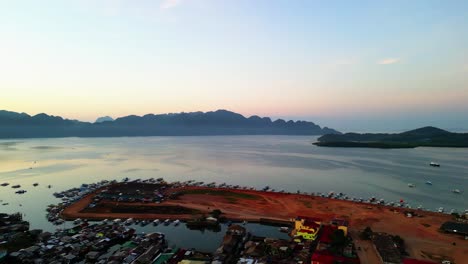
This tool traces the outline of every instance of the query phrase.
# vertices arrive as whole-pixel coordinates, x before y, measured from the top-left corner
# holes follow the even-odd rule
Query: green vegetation
[[[212,217],[217,218],[219,218],[221,216],[222,212],[221,210],[217,209],[214,210],[210,213]]]
[[[363,240],[370,240],[373,234],[373,232],[371,228],[370,227],[366,227],[360,234],[360,238]]]
[[[321,137],[314,144],[318,146],[337,147],[350,147],[373,148],[404,148],[427,147],[468,147],[468,133],[454,133],[433,127],[425,127],[397,134],[389,134],[377,133],[373,134],[369,133],[363,134],[354,133],[338,134],[328,134]]]

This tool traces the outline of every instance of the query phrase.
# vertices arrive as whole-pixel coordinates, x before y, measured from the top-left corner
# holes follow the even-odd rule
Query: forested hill
[[[468,147],[468,133],[454,133],[434,127],[429,126],[401,133],[393,134],[377,133],[373,134],[371,133],[361,134],[357,133],[331,134],[321,136],[315,144],[319,146],[338,147],[360,147],[383,148],[411,148],[423,146],[432,147]]]

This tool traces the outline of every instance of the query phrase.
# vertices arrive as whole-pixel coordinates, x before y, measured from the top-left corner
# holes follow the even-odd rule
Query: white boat
[[[174,225],[176,226],[180,224],[180,219],[179,221],[178,219],[174,221]]]
[[[165,225],[169,225],[170,223],[170,219],[166,219],[164,222]]]
[[[81,223],[82,221],[79,217],[78,219],[76,219],[72,222],[76,225],[77,225]]]
[[[116,224],[120,223],[123,221],[120,219],[115,219],[112,221]]]
[[[440,213],[443,213],[444,212],[444,208],[443,207],[439,207],[437,211]]]
[[[102,222],[105,224],[106,224],[110,221],[108,219],[104,219]]]
[[[133,219],[134,218],[128,218],[125,222],[126,225],[130,225],[134,222]]]
[[[289,227],[281,227],[280,226],[279,231],[283,232],[287,232],[285,233],[289,232]]]
[[[426,181],[427,186],[428,185],[432,185],[432,182],[430,181]]]
[[[153,225],[155,225],[155,226],[159,224],[161,222],[159,221],[161,220],[157,219],[153,221]]]
[[[460,194],[462,192],[458,189],[453,189],[452,192],[456,194]]]
[[[435,167],[440,167],[440,164],[434,162],[430,162],[430,164],[428,165]]]
[[[409,182],[408,187],[413,188],[416,186],[412,183],[410,183]]]

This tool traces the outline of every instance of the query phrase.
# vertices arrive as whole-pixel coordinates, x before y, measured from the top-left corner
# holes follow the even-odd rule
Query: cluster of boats
[[[440,164],[435,162],[430,162],[429,165],[433,167],[440,167]],[[458,189],[452,189],[452,193],[459,194],[461,194],[461,191]],[[408,187],[413,188],[417,187],[416,186],[416,185],[412,183],[408,183]],[[428,180],[424,183],[427,185],[432,185],[434,184],[430,181]]]
[[[118,224],[122,223],[127,226],[135,224],[136,225],[145,226],[151,223],[155,226],[162,224],[167,226],[171,224],[175,225],[173,226],[178,226],[181,222],[180,220],[176,220],[172,221],[169,219],[162,221],[158,219],[152,220],[154,221],[146,220],[141,220],[137,219],[129,218],[124,221],[121,219],[116,219],[112,220],[113,223]],[[112,222],[108,219],[101,221],[106,224]]]

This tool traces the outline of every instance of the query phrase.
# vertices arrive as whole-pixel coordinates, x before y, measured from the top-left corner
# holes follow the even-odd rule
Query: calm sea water
[[[373,196],[390,201],[406,200],[414,207],[421,205],[432,210],[441,207],[463,211],[468,208],[468,149],[444,148],[424,148],[391,150],[346,148],[322,148],[311,145],[317,137],[289,136],[210,136],[206,137],[149,137],[127,138],[81,138],[0,140],[0,182],[10,182],[10,187],[0,187],[0,200],[8,205],[0,206],[0,212],[22,212],[33,227],[52,231],[54,227],[45,218],[46,205],[59,202],[51,193],[106,179],[139,178],[162,177],[169,181],[182,181],[191,179],[199,181],[235,184],[259,187],[268,186],[294,192],[298,190],[309,192],[342,192],[355,197],[367,198]],[[197,241],[198,236],[213,236],[212,243],[201,246],[196,241],[194,245],[209,250],[218,245],[223,233],[189,231],[182,225],[178,227],[146,227],[145,231],[158,230],[169,234],[171,240],[185,247],[191,247],[191,240]],[[251,224],[251,229],[261,234],[282,236],[275,229]],[[20,184],[28,193],[18,196],[11,185]],[[429,167],[431,160],[440,163],[440,168]],[[452,189],[460,189],[461,194],[453,194]],[[408,183],[416,184],[416,188],[409,188]],[[41,184],[35,188],[31,185],[36,182]],[[425,181],[432,181],[433,185],[426,185]],[[46,188],[48,184],[53,185],[51,189]]]

